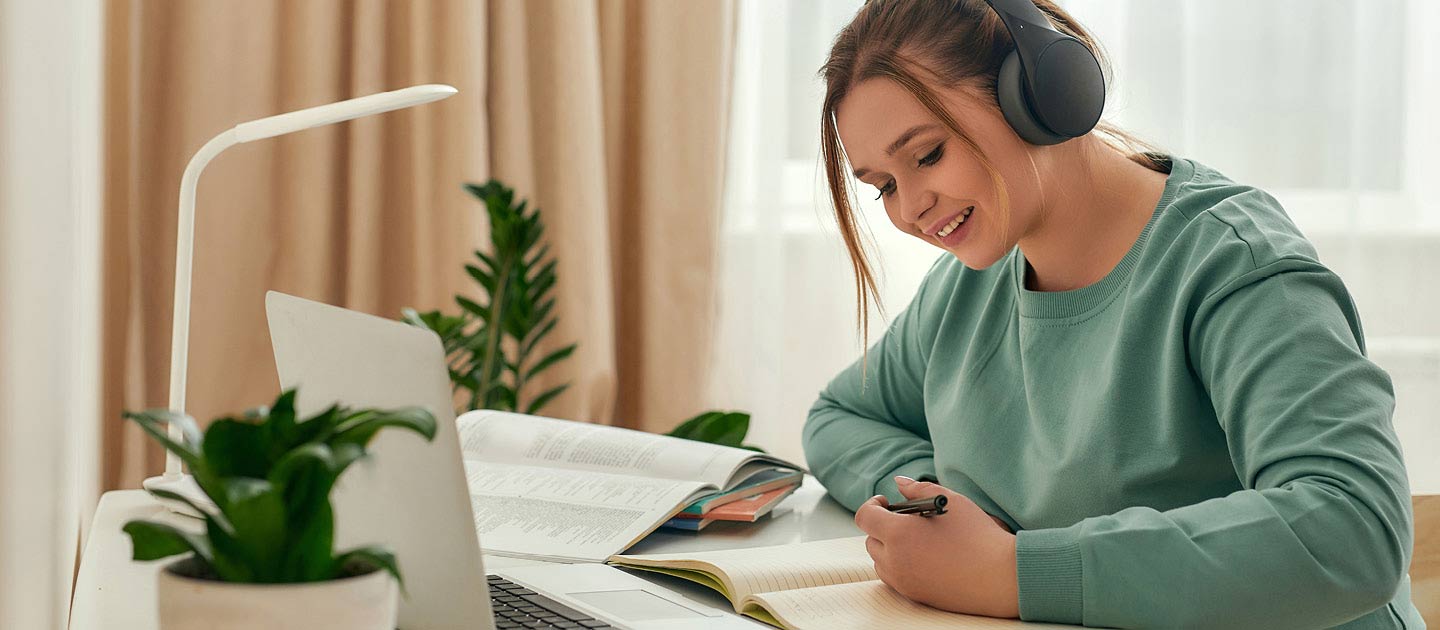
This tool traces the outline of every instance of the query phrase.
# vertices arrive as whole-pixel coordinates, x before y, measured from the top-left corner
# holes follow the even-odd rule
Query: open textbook
[[[675,554],[617,555],[609,559],[610,564],[666,574],[690,580],[720,591],[734,606],[737,612],[788,630],[836,630],[886,628],[904,628],[908,630],[932,630],[1071,627],[951,613],[912,602],[880,581],[864,545],[865,536],[775,546]]]
[[[763,453],[608,426],[478,409],[461,415],[456,421],[477,530],[486,553],[559,560],[600,562],[626,549],[701,496],[730,489],[777,469],[796,471],[800,467]]]

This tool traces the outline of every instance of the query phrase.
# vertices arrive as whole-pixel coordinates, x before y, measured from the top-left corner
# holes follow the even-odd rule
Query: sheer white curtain
[[[1360,308],[1372,358],[1390,371],[1397,389],[1396,426],[1406,451],[1415,491],[1440,491],[1440,423],[1433,421],[1440,406],[1440,284],[1427,279],[1427,271],[1440,268],[1440,200],[1429,194],[1429,174],[1440,171],[1440,119],[1434,115],[1440,96],[1440,3],[1423,0],[1062,0],[1062,4],[1097,35],[1110,56],[1115,76],[1105,117],[1175,153],[1208,164],[1238,181],[1258,185],[1277,197],[1331,267],[1344,277]],[[750,410],[753,441],[784,455],[801,457],[799,432],[807,410],[824,382],[861,352],[854,326],[852,283],[843,247],[833,225],[818,158],[821,84],[816,75],[832,38],[862,4],[862,0],[742,0],[722,242],[722,300],[711,404]],[[878,203],[861,194],[862,206],[881,259],[883,304],[890,317],[904,307],[938,251],[896,233]],[[872,340],[885,321],[872,321]]]
[[[100,28],[102,11],[98,0],[59,0],[43,3],[20,0],[0,0],[0,586],[0,628],[65,628],[79,536],[97,499],[96,437],[98,433],[99,259]]]

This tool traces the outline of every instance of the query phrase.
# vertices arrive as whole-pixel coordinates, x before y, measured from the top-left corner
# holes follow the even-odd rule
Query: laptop
[[[671,590],[607,565],[539,563],[505,568],[486,574],[474,521],[456,428],[447,364],[441,342],[433,331],[272,291],[266,294],[266,311],[281,387],[298,387],[297,411],[308,416],[338,402],[351,407],[424,406],[439,420],[434,441],[400,430],[381,431],[371,445],[372,456],[353,465],[340,479],[332,495],[336,521],[336,548],[381,543],[395,551],[408,596],[401,597],[398,625],[405,630],[544,628],[625,628],[635,630],[750,629],[768,626],[697,603]]]

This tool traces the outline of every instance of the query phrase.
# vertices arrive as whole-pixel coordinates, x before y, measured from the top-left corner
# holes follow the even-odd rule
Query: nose
[[[902,195],[901,217],[906,221],[913,224],[918,223],[923,216],[935,203],[937,195],[929,190],[917,190],[909,195]]]

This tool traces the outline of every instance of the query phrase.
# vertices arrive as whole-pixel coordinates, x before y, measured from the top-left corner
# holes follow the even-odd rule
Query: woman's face
[[[857,178],[873,187],[870,194],[879,195],[892,223],[902,231],[951,253],[969,267],[984,270],[1010,251],[1031,226],[1038,204],[1030,191],[1037,190],[1023,140],[1018,139],[994,104],[983,104],[978,91],[968,88],[935,91],[958,124],[962,125],[990,159],[1008,185],[1011,210],[1007,234],[1001,234],[1003,220],[996,190],[981,162],[905,89],[889,79],[868,79],[857,84],[836,108],[837,131]]]

